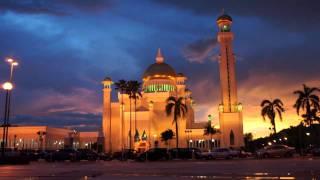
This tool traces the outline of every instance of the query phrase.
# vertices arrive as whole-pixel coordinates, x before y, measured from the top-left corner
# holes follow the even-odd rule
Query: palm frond
[[[260,106],[263,107],[267,105],[272,104],[271,101],[267,100],[263,100]]]

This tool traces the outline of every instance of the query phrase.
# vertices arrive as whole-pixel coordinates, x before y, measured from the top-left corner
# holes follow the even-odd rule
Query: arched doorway
[[[235,143],[233,130],[231,130],[230,133],[230,145],[234,145]]]

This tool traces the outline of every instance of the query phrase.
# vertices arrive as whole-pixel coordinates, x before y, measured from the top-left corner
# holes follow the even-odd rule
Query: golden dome
[[[143,79],[144,78],[151,76],[170,76],[175,77],[176,75],[176,74],[173,68],[169,65],[165,63],[155,63],[151,65],[146,69],[146,70],[143,75]]]
[[[165,63],[164,62],[164,58],[162,55],[160,48],[159,47],[156,58],[156,63],[150,65],[146,70],[143,75],[143,78],[152,77],[160,77],[167,76],[176,77],[176,73],[174,69],[169,65]]]

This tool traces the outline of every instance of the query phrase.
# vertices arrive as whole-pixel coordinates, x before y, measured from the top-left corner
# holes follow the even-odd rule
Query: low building
[[[63,128],[57,128],[46,126],[10,126],[9,129],[7,147],[12,148],[22,149],[43,150],[53,150],[65,148],[76,148],[74,149],[83,148],[93,148],[93,144],[96,144],[98,140],[98,132],[78,132],[74,130]],[[0,137],[2,143],[3,132],[4,131],[0,130]]]

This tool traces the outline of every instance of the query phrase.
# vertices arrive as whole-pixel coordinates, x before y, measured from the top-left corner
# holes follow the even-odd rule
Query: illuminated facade
[[[152,147],[168,147],[165,143],[161,141],[160,135],[164,131],[168,129],[175,131],[175,127],[172,122],[173,116],[167,116],[165,112],[166,101],[168,97],[172,96],[177,97],[183,97],[188,108],[185,118],[179,120],[179,143],[180,147],[197,147],[203,149],[207,149],[210,147],[239,147],[243,146],[242,106],[237,100],[237,95],[235,71],[235,60],[232,47],[233,34],[231,31],[231,26],[232,20],[230,16],[224,14],[218,18],[217,22],[219,27],[218,40],[221,46],[220,51],[220,58],[219,62],[220,66],[221,96],[221,103],[219,107],[219,115],[220,129],[221,133],[216,134],[210,139],[204,135],[204,127],[209,122],[195,122],[193,101],[191,97],[191,91],[187,90],[186,83],[187,77],[180,73],[176,73],[174,69],[166,63],[164,58],[159,49],[155,58],[156,62],[148,67],[144,73],[142,79],[142,97],[137,100],[135,108],[132,99],[130,104],[130,99],[128,95],[118,92],[118,99],[115,103],[111,101],[112,81],[109,77],[105,78],[103,82],[103,117],[102,126],[104,139],[104,149],[108,152],[120,151],[122,149],[133,148],[137,150],[145,150]],[[170,147],[175,146],[175,142],[173,140]]]
[[[128,95],[118,92],[118,102],[111,102],[112,81],[111,78],[105,78],[103,82],[104,87],[103,92],[103,132],[105,139],[105,151],[119,151],[123,148],[130,148],[130,115],[131,117],[131,147],[142,151],[152,147],[166,147],[167,145],[162,141],[160,136],[162,132],[168,129],[175,131],[175,126],[172,122],[174,116],[167,116],[165,112],[166,101],[168,97],[172,96],[177,97],[184,97],[188,110],[185,118],[179,120],[179,143],[180,147],[192,146],[205,148],[209,147],[208,140],[203,135],[205,123],[195,123],[194,118],[193,101],[191,97],[191,91],[188,90],[185,83],[187,79],[181,72],[177,74],[171,66],[164,62],[164,58],[159,49],[155,58],[156,62],[148,67],[144,73],[142,79],[142,97],[137,100],[135,109],[133,101],[131,99],[131,112],[130,109],[130,99]],[[175,141],[171,141],[171,146],[175,146]],[[218,146],[218,140],[215,146]],[[219,139],[215,135],[215,139]]]
[[[78,132],[73,130],[62,128],[56,128],[45,126],[12,126],[9,128],[8,139],[8,147],[11,148],[23,149],[42,150],[55,150],[65,148],[76,148],[74,149],[83,148],[92,148],[93,144],[97,143],[98,139],[98,132]],[[2,130],[0,134],[2,138]]]
[[[237,97],[237,88],[235,68],[235,57],[233,52],[232,43],[234,36],[231,30],[232,19],[228,14],[224,14],[217,19],[217,23],[219,30],[218,34],[217,39],[220,45],[220,52],[219,63],[220,75],[221,97],[221,103],[219,106],[219,115],[221,134],[221,138],[222,146],[227,147],[240,147],[244,145],[243,138],[243,130],[242,109],[242,105],[238,102]]]

